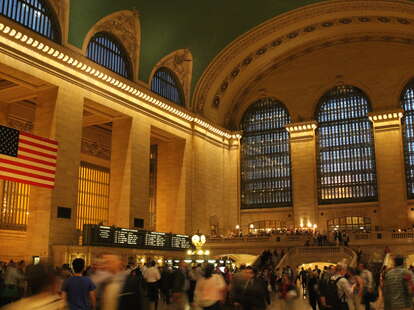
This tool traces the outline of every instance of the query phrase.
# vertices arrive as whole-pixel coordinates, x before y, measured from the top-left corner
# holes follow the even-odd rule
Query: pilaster
[[[75,225],[77,194],[78,172],[80,156],[80,146],[82,126],[83,98],[72,91],[62,87],[47,90],[39,94],[36,99],[36,111],[33,131],[36,135],[57,140],[59,145],[56,165],[55,186],[54,190],[31,186],[30,211],[28,226],[28,244],[29,252],[44,258],[50,256],[50,246],[58,244],[76,244],[78,236],[75,232]],[[59,206],[71,209],[71,219],[57,219],[57,210]]]
[[[317,217],[316,177],[316,143],[315,130],[317,126],[313,120],[309,122],[294,123],[286,126],[286,128],[290,134],[292,178],[292,185],[294,222],[296,227],[303,225],[305,226],[309,223],[313,224],[316,223]]]
[[[142,120],[134,118],[126,118],[113,121],[112,132],[110,194],[109,223],[121,227],[134,227],[134,218],[139,218],[144,220],[144,226],[148,224],[149,204],[150,135],[150,125]]]
[[[402,140],[402,131],[401,120],[403,113],[401,109],[391,111],[370,113],[368,118],[373,122],[374,133],[377,177],[378,195],[380,210],[380,215],[382,228],[406,227],[408,224],[408,210],[406,200],[406,190],[404,170],[404,158]]]

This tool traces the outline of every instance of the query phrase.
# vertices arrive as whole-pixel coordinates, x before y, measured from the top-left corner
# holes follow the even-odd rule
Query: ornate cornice
[[[313,33],[321,32],[330,33],[334,27],[343,29],[351,24],[366,25],[375,23],[383,25],[395,25],[412,27],[414,21],[409,17],[414,15],[414,4],[408,1],[382,0],[342,0],[338,1],[329,1],[304,7],[276,17],[254,28],[234,41],[220,53],[214,59],[207,68],[197,84],[193,99],[196,111],[204,113],[205,104],[210,104],[214,107],[218,108],[224,95],[235,80],[240,79],[244,72],[251,72],[251,66],[259,59],[273,50],[273,55],[277,55],[282,46],[293,41],[300,45],[301,39]],[[259,43],[267,38],[268,42]],[[236,64],[234,59],[240,59]],[[366,16],[360,13],[366,12]],[[382,15],[384,11],[388,15]],[[251,47],[256,47],[255,51]]]
[[[242,91],[236,96],[231,99],[231,109],[228,110],[225,117],[225,126],[228,128],[237,128],[234,117],[237,111],[241,110],[243,105],[249,97],[251,91],[270,74],[275,70],[301,57],[312,53],[322,49],[339,45],[363,42],[384,42],[414,45],[414,38],[411,38],[408,34],[405,36],[396,36],[392,34],[382,33],[370,33],[372,34],[360,33],[362,34],[351,36],[338,36],[331,40],[314,42],[283,54],[276,58],[270,63],[256,70],[256,74],[254,78],[241,86]]]
[[[85,138],[82,138],[81,145],[81,152],[85,154],[100,158],[106,160],[110,160],[111,156],[111,147],[103,143],[99,143]]]
[[[14,117],[13,115],[9,115],[7,120],[8,126],[9,126],[20,131],[31,132],[33,128],[33,123],[29,121],[24,120],[20,118]]]

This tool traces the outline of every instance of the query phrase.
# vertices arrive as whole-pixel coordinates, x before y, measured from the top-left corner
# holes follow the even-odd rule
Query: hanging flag
[[[0,125],[0,179],[18,182],[38,186],[49,188],[53,188],[55,179],[56,162],[58,145],[56,141],[40,137],[11,128]]]

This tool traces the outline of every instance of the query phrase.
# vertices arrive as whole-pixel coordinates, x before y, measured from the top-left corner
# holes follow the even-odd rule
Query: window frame
[[[176,104],[177,105],[184,107],[186,106],[185,102],[185,98],[183,88],[175,72],[168,68],[164,66],[160,66],[162,67],[157,68],[152,76],[150,84],[150,90],[155,93],[164,98]],[[157,91],[153,88],[153,83],[156,78],[167,84],[173,88],[175,88],[177,91],[179,99],[180,102],[175,101],[168,97],[163,95]],[[163,72],[169,75],[174,82],[174,84],[156,75],[160,72]]]
[[[368,113],[372,111],[372,106],[369,97],[358,87],[351,85],[338,85],[325,92],[319,100],[315,114],[315,118],[318,122],[318,126],[316,130],[316,159],[317,181],[317,196],[319,205],[339,204],[356,203],[378,201],[378,184],[376,164],[375,141],[373,124],[368,117]],[[331,94],[340,87],[348,87],[353,89],[354,93],[352,94],[345,94],[345,96],[337,96],[338,100],[340,98],[354,97],[355,93],[366,101],[367,109],[366,121],[369,122],[371,142],[370,144],[365,144],[365,146],[370,148],[372,153],[373,171],[374,179],[372,183],[375,189],[375,195],[372,197],[362,197],[338,198],[322,199],[322,192],[324,188],[322,186],[322,178],[321,153],[320,132],[322,127],[319,119],[319,115],[324,104],[327,104],[331,100],[336,98]],[[328,121],[325,123],[332,123],[331,125],[345,124],[353,120],[360,121],[364,118],[359,117],[357,118],[350,118],[333,121]],[[338,176],[348,177],[352,174],[344,174],[346,170],[343,169],[336,174]],[[336,189],[338,186],[331,186],[335,183],[331,183],[326,188]],[[337,147],[338,152],[347,148],[343,148]],[[352,183],[350,182],[344,185],[347,186],[352,185]],[[332,146],[329,148],[333,149],[336,148]],[[351,170],[352,173],[358,170]]]
[[[414,164],[412,165],[409,164],[410,160],[408,152],[409,152],[407,143],[408,141],[406,119],[407,115],[407,111],[405,108],[406,101],[405,96],[408,90],[412,88],[413,94],[412,102],[414,106],[414,78],[409,81],[409,82],[405,84],[400,96],[400,105],[403,111],[403,116],[401,120],[402,128],[403,149],[404,157],[404,163],[405,175],[406,189],[407,199],[414,199],[414,175],[411,179],[409,175],[410,166],[414,172]],[[410,114],[413,115],[413,127],[412,133],[414,134],[414,107]],[[410,184],[413,189],[412,194],[410,191]],[[414,136],[413,136],[412,140],[414,144]],[[414,151],[412,159],[414,160]],[[410,183],[410,179],[412,180]]]
[[[5,17],[26,28],[56,43],[61,44],[62,42],[62,32],[59,21],[55,12],[51,4],[46,0],[36,0],[42,8],[40,9],[31,3],[30,4],[31,0],[4,0],[2,6],[0,6],[0,15]],[[48,19],[50,22],[50,35],[41,32],[36,30],[34,26],[34,16],[38,12],[39,16],[43,18],[43,21],[40,23],[44,29],[46,24],[44,21]],[[18,12],[16,12],[20,9],[16,8],[15,10],[11,9],[18,4],[27,6],[33,11],[33,15],[24,14],[22,9]],[[26,25],[25,21],[30,19],[33,27]],[[14,18],[10,15],[18,15],[18,18]],[[4,11],[6,11],[11,14],[5,14]],[[45,32],[45,29],[42,30]]]
[[[244,113],[240,123],[240,129],[244,132],[240,141],[240,209],[243,210],[262,209],[267,208],[277,209],[282,208],[288,208],[293,206],[293,193],[292,174],[291,141],[290,136],[285,127],[286,125],[291,123],[292,119],[288,110],[282,102],[272,97],[267,97],[256,100],[252,103]],[[245,187],[248,182],[243,181],[244,162],[243,153],[243,141],[246,137],[253,136],[257,136],[259,131],[261,137],[267,134],[281,132],[286,132],[288,144],[287,147],[287,151],[289,167],[288,171],[289,175],[288,180],[289,187],[287,192],[289,195],[289,201],[283,202],[278,202],[251,204],[243,204],[243,195],[245,195]],[[243,125],[247,118],[253,114],[262,110],[264,110],[257,107],[266,100],[271,100],[273,105],[283,111],[288,120],[286,124],[281,127],[267,129],[267,130],[256,131],[246,134],[246,132]],[[281,183],[282,177],[271,177],[263,179],[266,182],[274,180]],[[282,154],[282,152],[273,152],[272,154]]]
[[[86,50],[86,57],[95,63],[120,76],[129,80],[133,80],[133,69],[131,60],[127,51],[121,41],[113,34],[109,32],[105,31],[100,31],[95,33],[90,39],[87,45]],[[105,58],[112,63],[114,55],[118,56],[124,61],[125,67],[126,75],[124,75],[120,72],[118,72],[103,63],[98,62],[97,58],[93,59],[90,51],[91,43],[93,43],[100,46],[100,49],[106,52],[104,55],[100,55],[100,59]],[[119,55],[114,52],[108,46],[96,41],[100,38],[103,38],[114,44],[119,51]],[[97,56],[95,51],[94,57],[98,57]]]

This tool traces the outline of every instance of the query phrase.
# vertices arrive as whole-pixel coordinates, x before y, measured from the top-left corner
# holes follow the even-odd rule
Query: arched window
[[[273,208],[291,206],[292,202],[291,187],[291,175],[290,142],[289,135],[284,126],[291,122],[288,112],[280,102],[271,98],[266,98],[257,101],[251,105],[244,115],[241,124],[241,128],[243,131],[243,137],[241,141],[241,209],[264,208]]]
[[[61,43],[61,35],[60,28],[52,8],[49,5],[46,0],[2,0],[0,3],[0,14],[36,32],[45,37],[58,43]]]
[[[407,195],[409,199],[414,199],[414,80],[407,84],[402,93],[401,98],[401,106],[404,111],[403,124],[404,149],[405,157],[406,180],[407,186]]]
[[[318,145],[318,190],[319,204],[333,203],[372,201],[377,199],[377,189],[373,130],[372,124],[367,117],[370,107],[369,101],[363,92],[356,87],[342,85],[334,88],[329,91],[321,98],[316,118],[319,124],[317,129]]]
[[[156,71],[152,79],[151,84],[151,90],[156,93],[165,98],[179,105],[184,106],[184,98],[182,89],[180,84],[177,78],[173,72],[167,68],[162,67]]]
[[[111,34],[106,32],[97,32],[91,39],[88,44],[87,51],[87,57],[93,61],[114,72],[128,79],[132,79],[132,71],[130,61],[124,48],[120,42]]]

